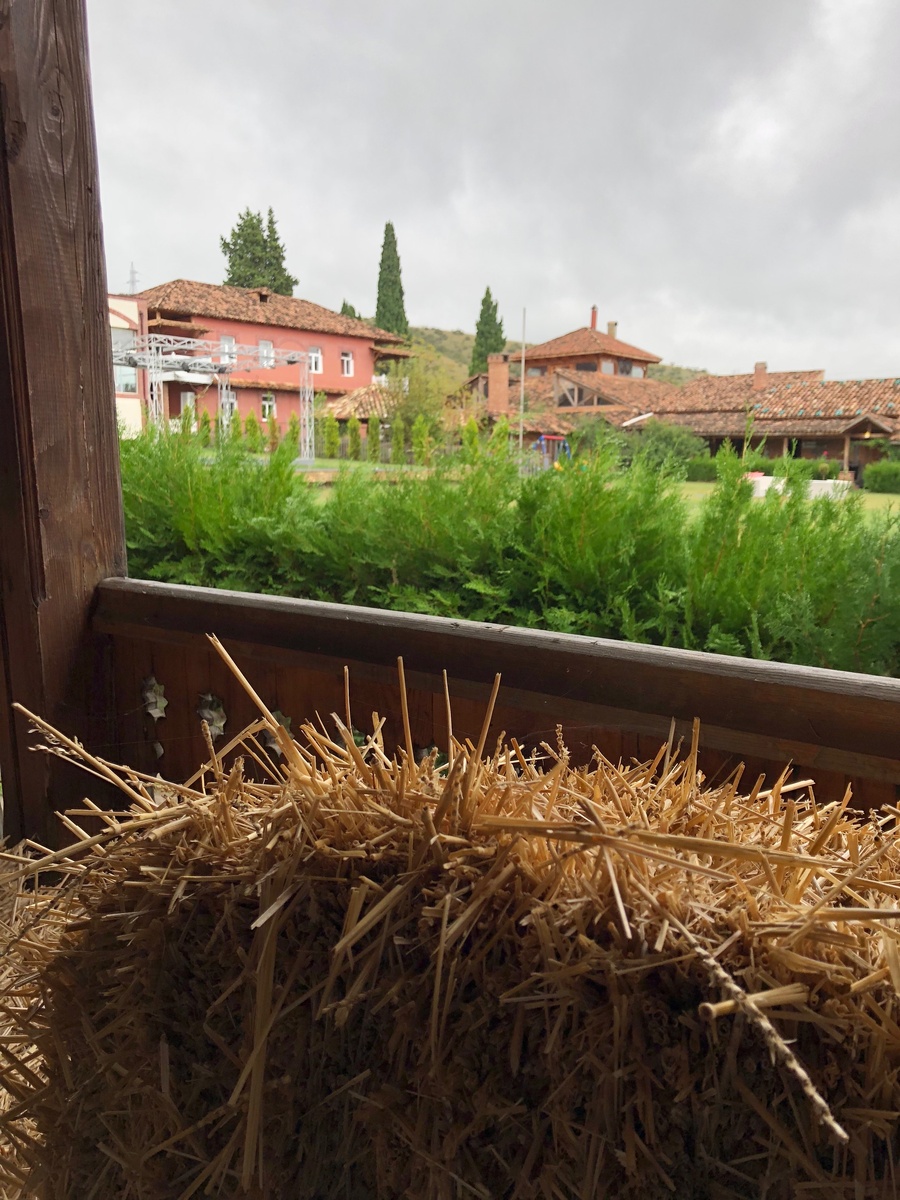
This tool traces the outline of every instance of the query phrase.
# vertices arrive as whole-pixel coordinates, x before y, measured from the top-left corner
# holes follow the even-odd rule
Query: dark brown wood
[[[94,625],[139,660],[166,647],[180,647],[186,664],[201,653],[202,634],[215,631],[242,661],[249,675],[277,665],[276,687],[289,698],[294,721],[341,708],[339,686],[342,664],[351,666],[355,710],[368,720],[370,703],[388,718],[393,737],[397,719],[395,657],[403,654],[421,743],[443,740],[442,668],[448,671],[461,720],[460,732],[477,735],[493,675],[500,670],[504,681],[491,736],[503,728],[521,740],[553,742],[558,721],[565,726],[567,741],[588,751],[594,742],[626,756],[666,738],[673,716],[678,736],[688,738],[693,717],[702,719],[702,742],[714,771],[729,769],[742,758],[776,775],[788,760],[828,774],[836,789],[848,780],[870,780],[869,794],[892,798],[900,781],[897,730],[900,725],[900,681],[565,635],[320,603],[127,580],[109,580],[99,586]],[[177,689],[182,668],[169,654],[170,684]],[[217,676],[227,706],[237,702],[228,681]]]
[[[87,740],[110,740],[113,709],[108,647],[89,630],[88,615],[94,587],[101,578],[125,573],[125,556],[95,145],[83,0],[0,0],[0,521],[0,754],[7,837],[54,838],[51,809],[70,802],[82,784],[74,772],[29,752],[26,725],[10,711],[14,699]]]

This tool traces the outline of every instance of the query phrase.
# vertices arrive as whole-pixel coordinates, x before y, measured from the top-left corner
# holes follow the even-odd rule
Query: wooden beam
[[[0,0],[0,481],[0,770],[3,787],[5,836],[53,841],[57,836],[51,812],[76,797],[82,783],[72,768],[28,751],[28,730],[9,708],[14,699],[87,742],[103,743],[113,710],[102,645],[89,629],[88,612],[98,580],[125,573],[125,554],[97,168],[83,0]]]
[[[545,709],[550,731],[556,715],[635,731],[665,733],[671,718],[690,723],[697,716],[711,730],[709,744],[738,753],[789,758],[900,783],[896,730],[900,725],[900,680],[888,678],[390,611],[125,579],[100,584],[94,626],[115,638],[195,646],[205,632],[214,632],[229,644],[239,643],[244,654],[268,647],[274,658],[288,661],[293,655],[314,665],[328,659],[394,670],[397,656],[403,654],[409,679],[420,676],[425,688],[446,669],[455,685],[465,681],[488,687],[496,672],[502,672],[504,697],[521,692],[516,707]]]

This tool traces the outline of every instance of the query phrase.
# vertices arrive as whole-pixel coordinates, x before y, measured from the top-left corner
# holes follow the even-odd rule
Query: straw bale
[[[417,763],[412,742],[388,754],[379,728],[358,748],[345,720],[303,725],[295,742],[261,704],[261,719],[183,786],[167,786],[99,761],[36,720],[52,749],[120,782],[129,802],[121,813],[100,815],[90,802],[68,818],[75,843],[62,853],[7,855],[6,891],[18,895],[4,950],[0,1073],[8,1095],[0,1123],[0,1180],[21,1197],[162,1200],[200,1196],[418,1200],[704,1197],[893,1197],[900,1091],[900,886],[893,810],[864,818],[843,804],[819,807],[810,780],[740,793],[738,776],[710,787],[697,769],[696,742],[682,758],[670,742],[653,762],[570,767],[562,744],[526,760],[513,740],[484,753],[490,712],[478,747],[457,742]]]

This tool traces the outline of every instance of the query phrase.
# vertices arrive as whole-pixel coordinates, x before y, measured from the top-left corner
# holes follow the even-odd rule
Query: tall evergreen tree
[[[400,262],[394,228],[392,222],[386,222],[379,273],[375,323],[378,327],[404,337],[408,336],[409,328],[405,311]]]
[[[285,250],[278,233],[273,210],[271,205],[268,209],[266,231],[266,251],[267,271],[269,278],[268,286],[277,294],[292,296],[294,287],[298,284],[298,279],[289,273],[284,265]]]
[[[277,231],[273,210],[269,207],[267,223],[264,225],[261,213],[254,213],[248,208],[240,214],[229,238],[220,238],[220,247],[227,260],[226,285],[249,288],[266,287],[279,294],[291,295],[298,280],[288,273],[284,265],[284,249]]]
[[[497,316],[498,304],[492,297],[489,286],[483,297],[469,369],[470,376],[487,371],[487,360],[489,354],[502,352],[506,343],[502,322]]]
[[[340,315],[347,316],[356,319],[361,319],[356,309],[344,299],[341,306]]]
[[[227,260],[228,267],[224,283],[231,286],[242,287],[266,286],[267,254],[266,237],[261,214],[252,212],[249,207],[240,214],[229,238],[220,238],[220,247]]]

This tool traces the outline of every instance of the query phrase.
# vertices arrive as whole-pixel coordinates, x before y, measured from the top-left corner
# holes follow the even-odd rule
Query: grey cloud
[[[275,208],[301,295],[334,306],[345,298],[372,311],[383,221],[396,223],[412,322],[473,329],[483,288],[490,283],[511,332],[528,306],[530,338],[550,337],[585,322],[592,301],[632,340],[674,360],[721,370],[746,369],[759,357],[778,367],[824,366],[831,377],[900,373],[900,300],[897,296],[900,91],[895,69],[900,12],[889,0],[629,1],[401,0],[326,2],[158,0],[152,10],[115,0],[88,0],[107,250],[112,286],[122,287],[133,258],[146,285],[179,275],[221,279],[218,239],[245,205]]]

